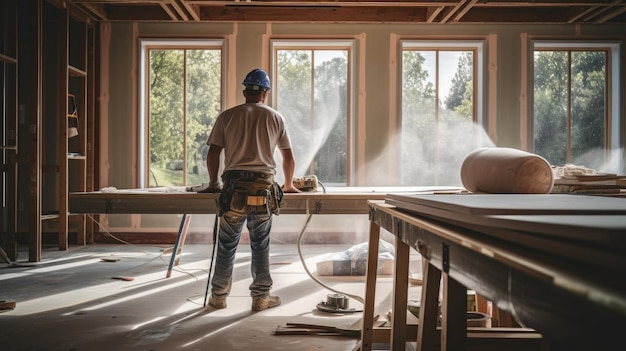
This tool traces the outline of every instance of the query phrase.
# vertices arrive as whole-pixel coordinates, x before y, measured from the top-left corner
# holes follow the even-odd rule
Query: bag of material
[[[466,156],[461,166],[461,180],[464,187],[470,192],[496,193],[543,194],[551,192],[554,182],[554,177],[551,165],[541,156],[512,148],[493,147],[476,149]]]
[[[330,253],[323,256],[317,264],[317,274],[321,276],[362,276],[366,274],[367,263],[369,243],[366,242],[356,245],[344,251],[336,253]],[[383,240],[379,240],[379,246],[377,274],[384,275],[388,275],[392,274],[394,257],[394,246]]]

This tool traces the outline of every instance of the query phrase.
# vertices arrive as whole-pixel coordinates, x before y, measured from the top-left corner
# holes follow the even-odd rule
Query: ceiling
[[[503,0],[452,0],[434,1],[412,0],[235,0],[65,0],[66,5],[73,8],[86,17],[96,21],[139,21],[194,22],[204,21],[219,22],[239,22],[243,21],[266,22],[307,22],[340,23],[354,22],[369,23],[500,23],[530,24],[535,23],[605,24],[626,24],[626,1],[605,0],[587,1],[579,0],[525,1]]]

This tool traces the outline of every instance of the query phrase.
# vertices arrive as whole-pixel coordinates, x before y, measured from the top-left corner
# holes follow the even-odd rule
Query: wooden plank
[[[88,192],[77,192],[69,194],[69,209],[70,213],[161,214],[179,214],[183,213],[196,214],[208,214],[215,213],[217,209],[216,201],[220,194],[187,192],[182,189],[151,188],[147,189],[129,189]],[[417,192],[430,193],[437,191],[459,191],[459,187],[440,187],[347,187],[327,188],[327,192],[316,192],[288,193],[284,195],[283,202],[280,210],[280,214],[367,214],[369,210],[367,200],[384,200],[389,191],[413,194]]]
[[[437,323],[439,316],[439,299],[441,276],[441,271],[431,264],[427,258],[421,258],[425,261],[423,281],[421,303],[419,314],[420,323],[418,327],[417,336],[417,350],[421,351],[434,349],[435,345],[439,345],[440,337],[437,333]]]
[[[407,210],[417,210],[421,213],[428,213],[444,215],[456,214],[473,216],[480,215],[529,214],[533,215],[550,214],[626,214],[626,203],[625,199],[594,196],[582,196],[562,194],[460,194],[439,195],[421,194],[416,195],[396,194],[387,195],[386,202]]]
[[[543,234],[563,240],[576,240],[618,248],[626,249],[626,216],[622,215],[560,215],[556,216],[550,215],[495,215],[483,217],[477,222],[484,226],[493,228],[528,232],[535,234]]]
[[[370,225],[367,266],[366,271],[365,300],[363,304],[363,324],[360,343],[361,351],[371,351],[373,346],[373,324],[375,319],[374,315],[376,284],[376,278],[377,274],[380,231],[380,226],[372,221]],[[389,337],[388,335],[385,342],[389,342]]]
[[[19,103],[22,107],[20,112],[26,121],[26,128],[19,128],[19,148],[25,147],[28,153],[26,171],[20,167],[18,173],[20,178],[28,180],[28,203],[23,205],[27,212],[29,249],[28,256],[29,261],[36,262],[41,261],[41,246],[42,242],[41,233],[41,200],[42,171],[41,167],[42,157],[42,103],[43,99],[42,92],[42,75],[43,47],[41,35],[42,29],[43,2],[21,1],[18,8],[20,19],[29,19],[19,21],[19,30],[20,39],[18,44],[19,68],[18,74],[19,78]]]
[[[399,239],[395,239],[395,254],[393,280],[393,294],[392,307],[393,313],[391,322],[394,327],[391,337],[391,346],[393,350],[406,350],[407,315],[408,285],[410,251],[410,247]]]
[[[443,297],[442,298],[442,314],[441,339],[442,345],[441,349],[446,351],[465,350],[467,347],[467,289],[454,279],[444,272],[442,276]]]

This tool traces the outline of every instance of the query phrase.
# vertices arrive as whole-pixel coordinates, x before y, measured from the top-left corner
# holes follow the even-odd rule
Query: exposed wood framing
[[[61,5],[68,3],[77,7],[97,21],[165,21],[169,22],[190,21],[252,21],[275,22],[356,22],[411,23],[605,23],[626,24],[626,1],[618,0],[611,1],[601,0],[560,0],[542,1],[482,0],[435,1],[413,0],[264,0],[93,0],[53,0]]]

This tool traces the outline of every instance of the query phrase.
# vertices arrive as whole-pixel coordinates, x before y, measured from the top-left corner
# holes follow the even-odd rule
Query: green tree
[[[205,164],[207,148],[206,143],[208,133],[221,109],[221,51],[217,49],[155,49],[150,51],[149,115],[148,119],[149,131],[149,170],[151,174],[149,181],[149,186],[168,186],[198,184],[206,180],[206,168]]]
[[[301,50],[278,50],[277,108],[288,121],[288,127],[292,136],[292,142],[295,156],[298,163],[297,175],[314,173],[320,181],[327,183],[345,183],[347,178],[347,89],[348,67],[346,50]]]
[[[315,107],[317,124],[324,124],[323,131],[325,135],[325,140],[320,149],[316,152],[315,163],[315,173],[321,181],[340,183],[346,183],[347,137],[347,59],[344,52],[344,57],[335,57],[316,66],[315,75]]]
[[[604,121],[606,113],[606,74],[605,69],[606,63],[605,52],[597,51],[593,52],[572,52],[572,159],[578,159],[592,150],[603,150],[606,136]]]
[[[312,156],[310,151],[312,143],[312,122],[311,118],[312,110],[311,102],[312,96],[311,82],[312,62],[312,54],[310,50],[278,50],[277,73],[277,82],[274,83],[274,90],[277,94],[277,108],[284,116],[287,121],[289,130],[292,137],[293,152],[300,168],[303,160],[311,160]],[[308,174],[308,170],[303,171]]]
[[[150,104],[149,108],[150,116],[150,157],[151,165],[165,168],[171,160],[182,160],[182,125],[183,107],[182,103],[184,71],[183,62],[184,58],[182,50],[151,50],[150,55]]]
[[[534,151],[556,165],[574,162],[586,162],[583,156],[595,150],[604,150],[606,140],[606,52],[602,51],[536,51],[534,66],[535,73],[534,98]]]
[[[454,76],[451,81],[451,87],[447,97],[446,96],[445,105],[446,109],[454,111],[464,112],[465,117],[467,112],[468,98],[469,96],[469,103],[473,102],[471,90],[468,95],[468,89],[472,89],[473,79],[473,51],[461,53],[457,63],[457,69]],[[459,109],[457,111],[457,107],[465,105],[465,108]],[[470,116],[473,116],[473,110]]]
[[[426,58],[422,52],[414,51],[404,51],[402,65],[402,118],[401,141],[401,181],[401,185],[430,185],[435,184],[435,175],[434,171],[436,162],[437,142],[436,99],[434,84],[429,81],[429,73],[423,68]]]

